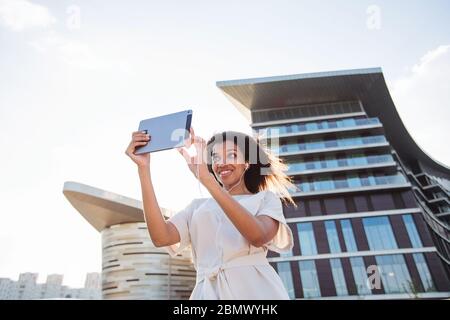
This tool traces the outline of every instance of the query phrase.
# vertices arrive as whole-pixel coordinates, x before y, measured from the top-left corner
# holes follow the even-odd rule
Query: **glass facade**
[[[340,245],[337,231],[335,221],[334,221],[328,220],[330,221],[325,221],[326,235],[327,233],[328,242],[331,254],[332,253],[337,253],[341,252],[341,248]]]
[[[423,287],[425,292],[431,291],[435,291],[436,289],[430,272],[425,259],[424,255],[421,253],[417,253],[412,255],[416,264]]]
[[[278,261],[277,266],[278,273],[287,291],[289,296],[291,299],[295,299],[294,285],[293,282],[292,276],[291,267],[289,262],[279,262]]]
[[[358,251],[353,231],[351,223],[349,219],[343,219],[345,220],[340,220],[341,227],[347,252],[354,252]]]
[[[308,222],[309,223],[298,223],[297,225],[299,241],[300,245],[301,255],[305,256],[312,255],[317,255],[317,251],[316,242],[313,230],[312,223]]]
[[[343,128],[349,128],[361,126],[380,124],[379,118],[345,118],[343,119],[339,119],[327,120],[316,122],[306,122],[281,125],[277,126],[263,127],[258,128],[257,131],[260,134],[265,132],[269,137],[279,135],[298,133],[319,131],[320,130],[325,130]]]
[[[378,217],[362,218],[365,231],[368,241],[370,250],[383,250],[396,249],[397,245],[390,222],[388,216],[382,216]]]
[[[425,184],[421,179],[430,179],[429,170],[440,176],[439,166],[413,155],[419,150],[407,147],[415,145],[410,141],[402,141],[403,129],[393,123],[399,119],[391,119],[382,126],[381,120],[393,113],[383,107],[391,108],[390,99],[376,101],[374,94],[385,94],[384,86],[382,91],[359,97],[361,101],[351,101],[351,108],[345,107],[349,95],[344,88],[367,91],[374,78],[372,72],[367,77],[366,87],[347,80],[348,76],[324,76],[323,82],[300,77],[263,81],[244,81],[245,91],[233,90],[241,85],[235,84],[227,93],[239,97],[238,101],[250,110],[253,128],[262,136],[262,142],[285,162],[295,186],[290,190],[299,207],[283,206],[287,219],[297,227],[296,242],[292,252],[271,255],[269,259],[278,264],[278,269],[290,296],[294,294],[293,283],[302,290],[304,298],[329,297],[336,293],[337,297],[375,295],[369,298],[388,298],[381,295],[408,293],[406,299],[415,288],[411,280],[417,281],[420,289],[438,296],[436,291],[450,292],[447,276],[439,263],[446,259],[429,248],[438,246],[435,237],[443,241],[448,232],[441,222],[449,216],[434,214],[450,212],[442,186]],[[379,272],[382,289],[372,288],[374,266]],[[316,102],[314,92],[306,92],[313,85],[318,87]],[[420,201],[431,208],[422,214],[418,211],[425,208]],[[252,87],[262,91],[247,91]],[[328,103],[324,97],[328,97],[333,103]],[[293,281],[299,281],[300,287]]]
[[[293,255],[293,250],[291,249],[290,251],[286,252],[284,252],[280,253],[280,257],[292,257]]]
[[[380,143],[384,143],[387,141],[383,135],[377,135],[375,136],[356,136],[344,137],[337,139],[311,138],[305,139],[305,142],[301,143],[289,143],[277,145],[270,145],[269,148],[273,149],[273,151],[277,152],[281,155],[285,153],[302,151],[311,150],[315,150],[331,148],[344,147],[361,146],[371,144]]]
[[[369,285],[366,267],[365,268],[364,262],[362,257],[351,257],[350,260],[352,270],[356,287],[358,295],[368,295],[372,293],[370,288]]]
[[[302,285],[304,298],[311,298],[320,297],[321,295],[320,289],[317,272],[314,260],[309,260],[307,261],[299,261],[300,274]]]
[[[343,270],[342,265],[340,259],[330,259],[330,263],[332,272],[333,279],[335,286],[336,290],[336,294],[339,296],[344,296],[348,295],[348,292],[346,284]]]
[[[301,179],[295,185],[303,192],[326,191],[339,189],[343,189],[363,187],[383,185],[394,184],[403,184],[407,182],[405,178],[402,174],[399,173],[394,175],[385,175],[375,176],[372,174],[348,174],[342,177],[337,178],[333,178],[330,176],[320,177],[309,180]]]
[[[420,288],[412,281],[403,255],[399,254],[374,256],[382,285],[386,294],[393,294],[418,292]],[[397,245],[388,215],[362,218],[362,223],[368,242],[370,250],[376,251],[396,249]],[[331,253],[339,253],[343,251],[340,244],[336,222],[339,222],[347,252],[354,252],[358,251],[351,221],[350,219],[342,219],[338,220],[324,220],[325,231]],[[316,267],[315,260],[298,261],[304,298],[316,298],[322,295],[319,284],[319,276]],[[349,257],[351,269],[358,295],[363,296],[372,294],[371,283],[374,279],[369,279],[368,270],[365,265],[363,257]],[[312,222],[297,223],[298,237],[302,256],[318,255],[317,245]],[[329,259],[336,296],[345,296],[349,295],[341,260],[337,258]],[[412,254],[425,292],[437,291],[423,253]],[[291,299],[295,297],[291,266],[288,262],[277,262],[278,271]],[[411,241],[415,247],[422,244],[411,213],[402,216]],[[285,257],[292,257],[292,252],[280,256]]]
[[[412,247],[416,248],[423,247],[422,242],[413,219],[412,215],[408,214],[410,215],[403,215],[402,217],[408,233],[412,246]]]
[[[337,102],[303,105],[300,109],[298,106],[281,108],[260,111],[256,110],[252,113],[252,119],[254,123],[277,120],[281,120],[297,118],[303,118],[331,115],[352,113],[361,111],[361,107],[359,101],[337,101]]]
[[[407,293],[412,291],[412,286],[413,284],[410,276],[403,255],[382,255],[375,257],[380,274],[384,289],[385,293]]]
[[[388,163],[392,163],[393,159],[391,155],[387,154],[377,155],[370,155],[366,156],[362,153],[355,154],[351,154],[345,156],[347,157],[337,159],[337,157],[333,155],[329,155],[325,157],[321,160],[317,155],[314,160],[310,161],[304,161],[292,162],[288,163],[289,168],[287,173],[300,172],[310,170],[332,169],[337,168],[344,167],[359,166],[375,164]]]

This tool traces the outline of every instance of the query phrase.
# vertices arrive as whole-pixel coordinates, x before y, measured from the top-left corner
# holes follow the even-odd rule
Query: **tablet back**
[[[183,111],[143,120],[139,123],[139,131],[146,131],[151,136],[151,140],[145,145],[136,149],[135,154],[140,154],[170,149],[172,148],[184,146],[184,142],[189,136],[189,132],[191,124],[192,114],[192,109]]]

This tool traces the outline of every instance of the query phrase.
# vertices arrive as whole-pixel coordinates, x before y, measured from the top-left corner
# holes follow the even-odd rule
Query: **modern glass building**
[[[450,203],[449,199],[450,181],[450,169],[429,157],[413,140],[402,123],[387,88],[381,68],[365,69],[226,81],[221,81],[216,84],[231,101],[249,120],[253,128],[263,142],[289,164],[289,172],[298,188],[291,192],[299,207],[286,206],[284,214],[293,231],[296,242],[292,252],[281,255],[271,253],[270,261],[282,278],[292,298],[355,298],[374,299],[405,298],[445,298],[450,296],[450,254],[449,239]]]

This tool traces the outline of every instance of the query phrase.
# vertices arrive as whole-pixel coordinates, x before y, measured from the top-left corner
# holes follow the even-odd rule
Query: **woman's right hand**
[[[140,154],[134,154],[137,147],[143,146],[147,144],[151,139],[150,135],[146,134],[142,131],[136,131],[132,133],[132,139],[125,152],[125,154],[129,156],[132,160],[132,161],[136,163],[138,167],[149,167],[150,161],[150,153]]]

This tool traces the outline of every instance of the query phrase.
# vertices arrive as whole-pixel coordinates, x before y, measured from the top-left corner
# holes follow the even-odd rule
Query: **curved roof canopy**
[[[145,222],[144,218],[141,201],[130,198],[114,193],[76,182],[66,181],[63,187],[63,193],[67,199],[78,212],[99,232],[108,227],[119,224],[137,222]],[[169,215],[170,211],[166,209],[162,208],[164,215]]]
[[[417,160],[432,173],[450,179],[450,168],[434,160],[417,145],[405,127],[396,109],[386,84],[381,68],[370,68],[368,69],[361,69],[291,75],[226,81],[220,81],[216,84],[238,109],[250,120],[250,112],[260,109],[295,106],[343,101],[361,101],[365,112],[371,117],[379,117],[386,131],[386,136],[390,143],[397,152],[403,161],[412,164]]]

